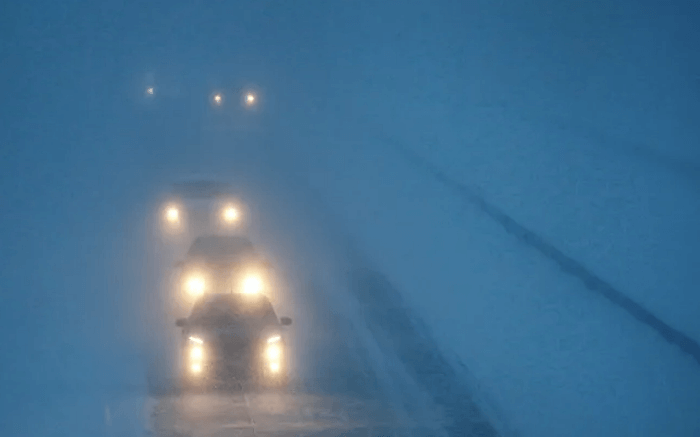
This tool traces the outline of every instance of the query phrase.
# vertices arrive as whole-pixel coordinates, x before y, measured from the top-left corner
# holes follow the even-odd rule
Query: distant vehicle
[[[270,264],[257,253],[251,241],[245,237],[233,235],[207,235],[196,238],[188,250],[185,260],[175,264],[179,269],[179,285],[180,301],[192,303],[204,295],[215,293],[268,294],[272,292],[270,269]]]
[[[287,352],[285,338],[285,327],[291,324],[292,320],[287,317],[278,318],[268,298],[262,294],[220,293],[206,296],[197,301],[188,317],[176,320],[176,326],[182,328],[183,380],[187,388],[227,388],[241,386],[273,387],[282,388],[288,384]]]
[[[183,233],[194,235],[213,232],[232,234],[241,234],[245,232],[246,221],[243,205],[237,198],[231,185],[224,182],[208,179],[194,179],[173,184],[169,195],[169,199],[162,207],[161,215],[163,232],[171,234],[179,234]]]

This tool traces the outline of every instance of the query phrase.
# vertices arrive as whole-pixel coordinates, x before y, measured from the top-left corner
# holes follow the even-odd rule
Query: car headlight
[[[268,345],[265,351],[266,365],[271,373],[277,373],[281,370],[282,366],[282,347],[280,343],[281,338],[278,336],[273,336],[268,339]],[[271,343],[270,340],[274,340]]]
[[[239,218],[240,214],[237,208],[233,206],[228,206],[224,208],[221,213],[222,218],[225,223],[230,224],[235,223]]]
[[[278,361],[281,356],[282,351],[280,346],[276,344],[275,344],[268,346],[266,353],[268,360],[273,361]]]
[[[250,275],[244,278],[243,285],[243,292],[247,294],[255,294],[260,293],[263,289],[263,281],[259,276],[255,275]]]
[[[281,341],[281,336],[279,335],[273,335],[267,339],[267,344],[274,343]]]
[[[202,339],[198,337],[192,336],[189,338],[191,345],[188,351],[188,363],[191,373],[196,374],[202,373],[203,368],[203,361],[205,353],[204,348],[202,345],[204,343]]]
[[[203,357],[203,351],[202,347],[199,346],[195,346],[190,349],[190,358],[193,360],[201,360]]]
[[[176,205],[172,205],[165,208],[164,214],[164,218],[169,224],[174,225],[179,224],[181,217],[180,209]]]
[[[211,96],[211,103],[215,106],[219,106],[223,105],[224,99],[223,95],[221,93],[217,92]]]
[[[203,294],[205,290],[206,283],[203,277],[199,275],[194,275],[188,277],[185,281],[185,289],[190,295],[195,296],[199,296]]]

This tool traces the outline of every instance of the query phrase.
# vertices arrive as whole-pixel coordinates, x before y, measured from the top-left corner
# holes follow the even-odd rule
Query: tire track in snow
[[[669,343],[677,346],[683,351],[691,356],[700,364],[700,344],[689,336],[667,324],[641,305],[596,275],[582,264],[565,254],[539,235],[519,223],[500,209],[475,192],[472,188],[451,178],[444,172],[427,160],[391,138],[377,132],[381,139],[401,155],[414,166],[427,173],[470,203],[475,205],[488,216],[502,226],[504,230],[525,244],[535,249],[541,254],[555,262],[564,272],[581,280],[586,288],[602,296],[625,311],[637,320],[653,329]]]

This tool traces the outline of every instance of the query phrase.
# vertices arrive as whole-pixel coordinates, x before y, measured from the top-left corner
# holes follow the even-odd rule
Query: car
[[[247,237],[234,235],[223,235],[212,234],[197,237],[188,250],[185,260],[175,263],[178,270],[178,300],[188,307],[201,297],[208,294],[217,293],[268,294],[268,296],[275,291],[272,285],[271,264],[257,253],[253,244]]]
[[[182,373],[183,385],[188,388],[266,387],[283,388],[288,384],[289,377],[288,364],[288,352],[285,339],[287,326],[291,325],[292,321],[289,317],[278,318],[269,299],[261,294],[225,293],[216,293],[201,298],[194,306],[189,317],[176,320],[176,326],[182,328],[182,354],[183,364]]]
[[[245,233],[247,224],[244,208],[230,184],[211,178],[195,178],[172,184],[168,197],[161,207],[161,228],[164,233],[170,235],[198,235],[212,231],[236,235]]]

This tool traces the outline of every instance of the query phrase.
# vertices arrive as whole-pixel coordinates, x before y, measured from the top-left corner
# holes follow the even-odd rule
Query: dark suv
[[[285,327],[291,324],[291,319],[287,317],[278,318],[268,298],[261,294],[244,294],[240,293],[222,294],[206,295],[195,304],[189,317],[177,320],[176,325],[182,328],[182,348],[184,367],[184,380],[187,387],[230,387],[252,383],[256,385],[277,387],[286,386],[288,379]]]

